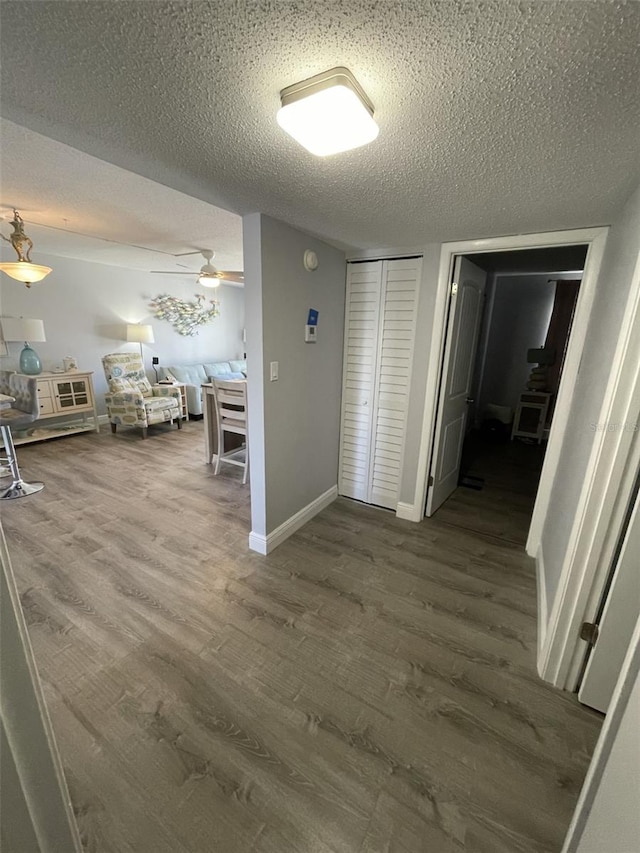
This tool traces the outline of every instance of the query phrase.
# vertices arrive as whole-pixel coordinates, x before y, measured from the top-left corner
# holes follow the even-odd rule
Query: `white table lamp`
[[[29,375],[39,375],[42,371],[42,365],[39,357],[35,350],[30,346],[30,342],[46,342],[43,320],[38,319],[24,318],[10,318],[6,317],[1,319],[2,331],[4,340],[8,342],[23,341],[24,347],[20,355],[19,365],[21,373]]]

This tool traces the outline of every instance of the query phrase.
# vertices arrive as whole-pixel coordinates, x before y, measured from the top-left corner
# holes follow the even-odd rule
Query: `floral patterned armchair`
[[[152,386],[147,379],[140,356],[135,353],[115,353],[106,355],[101,359],[110,390],[105,396],[106,407],[111,424],[111,430],[115,434],[118,424],[141,427],[143,438],[147,438],[149,425],[176,420],[178,428],[181,428],[181,414],[180,389],[170,386]]]

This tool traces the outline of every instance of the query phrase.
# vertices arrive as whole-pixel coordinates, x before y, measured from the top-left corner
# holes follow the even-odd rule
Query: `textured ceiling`
[[[0,123],[2,178],[0,190],[0,216],[6,223],[0,230],[8,237],[13,208],[17,207],[25,222],[25,230],[34,242],[33,261],[41,253],[77,258],[136,269],[198,270],[204,262],[203,256],[174,258],[170,255],[205,248],[215,250],[214,265],[221,269],[242,269],[242,223],[238,216],[86,154],[3,119]],[[14,257],[11,248],[2,243],[3,257]]]
[[[1,3],[3,68],[1,109],[8,118],[153,179],[239,213],[260,210],[350,247],[416,246],[425,242],[608,223],[638,180],[638,128],[640,124],[640,4],[633,2],[454,0],[227,0],[220,2],[16,2]],[[320,161],[283,134],[276,122],[280,88],[339,63],[349,66],[374,102],[381,135],[370,146]]]

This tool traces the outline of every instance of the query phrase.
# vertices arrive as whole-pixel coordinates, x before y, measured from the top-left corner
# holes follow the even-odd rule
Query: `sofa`
[[[203,415],[201,385],[211,381],[213,377],[220,379],[242,379],[246,377],[247,371],[247,365],[246,360],[232,360],[223,362],[158,367],[158,374],[161,382],[170,380],[185,384],[186,388],[188,410],[190,415]]]

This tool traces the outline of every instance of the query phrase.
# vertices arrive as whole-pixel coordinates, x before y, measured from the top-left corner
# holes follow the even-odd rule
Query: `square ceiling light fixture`
[[[283,89],[281,93],[281,107],[277,115],[278,125],[315,156],[326,156],[353,149],[370,143],[378,136],[379,128],[373,117],[374,112],[373,105],[352,73],[345,67],[336,67]]]

